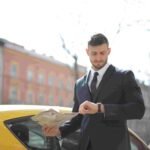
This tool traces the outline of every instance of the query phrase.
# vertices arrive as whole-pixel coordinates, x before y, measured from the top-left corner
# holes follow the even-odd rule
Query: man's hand
[[[79,109],[79,113],[84,115],[87,114],[94,114],[98,112],[98,105],[92,102],[88,101],[84,101],[80,106]]]
[[[54,136],[60,136],[60,131],[58,127],[56,126],[50,127],[45,125],[45,126],[42,127],[43,132],[45,136],[49,136],[53,137]]]

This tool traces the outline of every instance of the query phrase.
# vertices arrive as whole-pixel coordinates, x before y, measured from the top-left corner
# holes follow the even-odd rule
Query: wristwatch
[[[98,112],[101,112],[101,103],[97,103],[98,108]]]

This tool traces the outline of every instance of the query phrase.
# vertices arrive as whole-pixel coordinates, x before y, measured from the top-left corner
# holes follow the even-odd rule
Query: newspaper
[[[65,122],[69,120],[78,114],[79,113],[73,112],[63,112],[50,108],[52,109],[50,109],[47,111],[40,112],[40,113],[30,118],[33,120],[39,123],[41,126],[46,125],[51,127],[54,126],[59,126]]]

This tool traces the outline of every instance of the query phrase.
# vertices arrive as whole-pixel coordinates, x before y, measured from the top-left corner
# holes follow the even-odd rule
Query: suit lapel
[[[97,101],[99,97],[99,100],[102,99],[101,96],[103,94],[101,94],[105,89],[111,76],[115,69],[114,66],[110,65],[106,72],[105,73],[97,89],[97,90],[93,99],[94,102],[98,102]]]
[[[88,82],[90,74],[86,74],[82,80],[81,84],[78,86],[77,91],[78,98],[80,102],[81,103],[85,101],[86,100],[90,100],[91,98],[91,94],[89,89]]]

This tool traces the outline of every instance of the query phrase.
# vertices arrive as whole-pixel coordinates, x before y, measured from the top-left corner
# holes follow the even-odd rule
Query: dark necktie
[[[90,87],[91,88],[91,92],[92,98],[94,96],[96,89],[97,80],[98,72],[96,72],[95,71],[94,76],[92,80]]]

